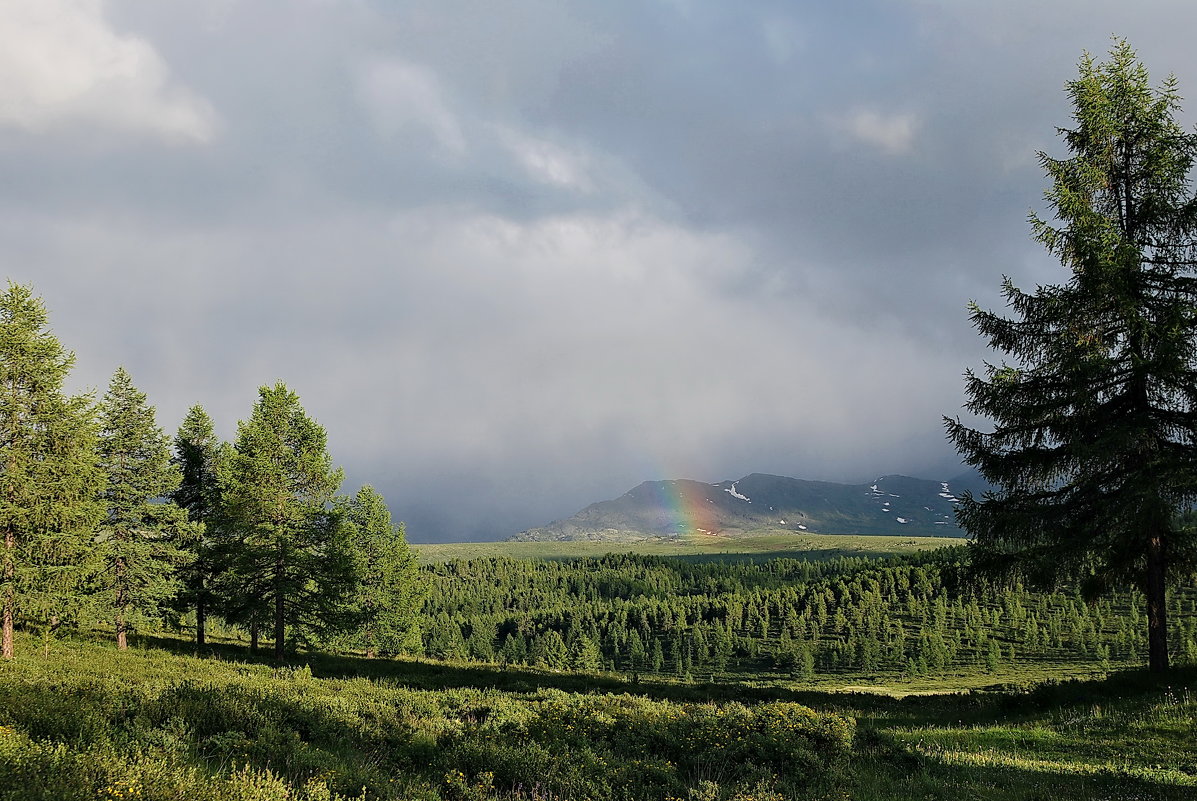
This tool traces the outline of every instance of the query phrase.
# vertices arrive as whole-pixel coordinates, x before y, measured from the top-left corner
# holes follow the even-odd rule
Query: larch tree
[[[352,645],[364,649],[368,657],[395,653],[420,642],[416,617],[423,600],[421,578],[415,557],[406,543],[404,524],[394,525],[384,499],[373,487],[366,485],[351,499],[343,503],[343,518],[354,568],[354,592],[348,602],[354,627],[349,639]]]
[[[180,600],[196,613],[196,645],[203,647],[206,643],[206,627],[208,614],[215,601],[212,586],[214,578],[219,569],[222,542],[218,516],[220,500],[218,465],[224,446],[216,436],[212,420],[202,406],[196,405],[188,411],[174,439],[174,463],[182,474],[179,485],[172,495],[173,501],[187,512],[189,520],[201,527],[194,538],[187,543],[192,559],[182,573],[184,588]]]
[[[95,416],[90,397],[64,395],[63,384],[73,364],[73,357],[48,330],[48,314],[42,301],[34,296],[30,287],[10,283],[0,298],[0,531],[3,537],[0,582],[3,626],[1,656],[7,660],[14,657],[14,626],[20,616],[40,616],[48,625],[72,608],[79,589],[77,568],[92,530],[103,510],[98,497],[104,478],[97,465]]]
[[[108,511],[95,537],[97,607],[110,610],[119,649],[126,649],[128,632],[147,619],[160,616],[166,603],[176,595],[181,587],[178,571],[191,558],[181,543],[194,536],[196,527],[188,523],[185,511],[168,498],[179,487],[180,472],[171,462],[170,440],[155,421],[155,411],[124,368],[118,368],[100,405],[101,430],[98,450],[107,481],[103,497]]]
[[[235,541],[221,584],[232,618],[255,625],[265,619],[273,623],[275,659],[285,656],[288,629],[301,639],[319,634],[345,613],[345,598],[352,586],[352,563],[334,501],[343,473],[333,468],[326,447],[326,433],[301,407],[298,396],[281,383],[263,388],[249,418],[239,423],[235,444],[220,468],[223,514]]]
[[[1070,155],[1062,159],[1039,154],[1052,186],[1044,195],[1056,219],[1031,218],[1034,235],[1067,269],[1066,281],[1024,294],[1006,278],[1003,290],[1012,318],[971,306],[971,320],[993,349],[1008,354],[1011,363],[987,364],[983,375],[966,372],[967,409],[994,422],[992,431],[975,430],[957,419],[946,419],[947,434],[967,461],[998,489],[979,499],[967,496],[957,511],[959,523],[973,536],[973,562],[984,572],[1023,575],[1043,585],[1065,578],[1076,580],[1092,597],[1115,585],[1137,585],[1146,597],[1150,669],[1164,671],[1169,665],[1166,587],[1193,566],[1197,545],[1193,529],[1179,524],[1180,513],[1197,500],[1197,213],[1189,176],[1197,150],[1197,137],[1176,123],[1179,99],[1174,78],[1153,89],[1146,70],[1125,41],[1116,41],[1105,64],[1083,56],[1077,78],[1066,85],[1074,107],[1074,127],[1060,130]]]

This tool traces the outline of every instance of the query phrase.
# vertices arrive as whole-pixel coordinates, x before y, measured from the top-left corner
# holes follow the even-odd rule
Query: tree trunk
[[[283,583],[283,564],[281,555],[276,562],[275,573],[274,648],[274,658],[280,662],[284,659],[285,641],[285,635]]]
[[[10,660],[14,658],[15,653],[14,649],[15,563],[15,554],[16,544],[14,531],[10,526],[5,533],[4,576],[5,587],[3,601],[3,625],[2,646],[0,646],[0,655],[3,659]]]
[[[0,653],[3,659],[10,660],[14,658],[14,620],[13,607],[15,600],[12,587],[6,587],[3,602],[3,625],[2,646],[0,646]]]
[[[115,565],[115,577],[116,585],[114,605],[115,609],[115,625],[118,650],[127,650],[127,627],[124,613],[126,604],[125,591],[125,582],[126,574],[124,558],[117,558]]]
[[[196,643],[198,647],[204,647],[206,644],[206,605],[204,597],[205,588],[202,576],[199,581],[199,588],[198,597],[196,603]]]
[[[257,620],[253,620],[250,624],[250,654],[257,654],[259,643],[259,628]]]
[[[60,624],[60,619],[55,615],[50,617],[49,625],[45,628],[44,637],[44,655],[49,658],[50,652],[50,648],[53,637]]]
[[[1147,556],[1146,596],[1148,623],[1149,671],[1157,673],[1168,670],[1169,666],[1166,596],[1166,560],[1163,537],[1156,532],[1148,542]]]

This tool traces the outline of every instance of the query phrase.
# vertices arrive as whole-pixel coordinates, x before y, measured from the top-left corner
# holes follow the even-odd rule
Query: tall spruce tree
[[[188,524],[185,511],[167,498],[179,487],[180,472],[171,462],[170,440],[155,421],[155,409],[147,404],[145,394],[137,390],[125,368],[118,368],[100,405],[101,431],[99,445],[100,461],[108,479],[104,495],[108,513],[96,537],[98,607],[110,609],[119,649],[126,649],[128,632],[146,619],[160,616],[166,602],[175,596],[181,587],[177,569],[190,559],[180,542],[194,535],[195,527]]]
[[[301,638],[320,633],[344,612],[344,600],[352,585],[352,563],[334,502],[343,472],[333,469],[326,448],[326,433],[302,408],[297,395],[280,382],[272,387],[262,387],[249,419],[239,423],[235,444],[221,468],[223,514],[235,540],[221,585],[233,618],[254,625],[267,619],[273,623],[275,658],[283,659],[289,629]]]
[[[187,544],[192,560],[182,573],[184,591],[179,600],[196,611],[196,645],[205,646],[207,616],[215,600],[212,588],[213,578],[219,569],[220,544],[218,513],[220,498],[218,479],[218,463],[224,447],[215,434],[213,422],[202,406],[196,405],[188,411],[174,440],[174,463],[180,470],[181,480],[172,497],[175,503],[187,512],[189,520],[202,527]]]
[[[418,564],[406,542],[404,524],[394,525],[384,499],[373,487],[366,485],[344,505],[344,519],[355,572],[355,591],[349,601],[349,610],[355,625],[349,641],[364,650],[369,658],[381,653],[395,653],[420,641],[415,618],[423,599]]]
[[[1080,581],[1091,596],[1118,584],[1134,583],[1146,594],[1150,669],[1165,670],[1169,662],[1166,608],[1167,583],[1193,564],[1197,545],[1192,529],[1177,524],[1179,513],[1197,499],[1197,209],[1188,177],[1197,151],[1197,138],[1176,123],[1179,99],[1173,77],[1153,90],[1146,70],[1125,41],[1116,41],[1105,64],[1083,56],[1077,78],[1066,85],[1074,107],[1074,127],[1060,130],[1070,155],[1062,160],[1039,154],[1053,187],[1044,194],[1057,219],[1050,222],[1031,215],[1033,234],[1069,270],[1066,282],[1024,294],[1006,278],[1003,291],[1014,317],[1009,319],[971,305],[971,321],[994,349],[1010,354],[1013,364],[986,365],[984,377],[966,372],[967,409],[994,422],[993,432],[976,431],[957,420],[946,420],[948,435],[965,458],[998,489],[979,499],[967,496],[957,511],[959,523],[974,537],[973,558],[980,569],[1001,574],[1019,573],[1045,584],[1066,577]]]
[[[48,622],[66,613],[79,589],[77,570],[86,540],[103,511],[98,497],[104,478],[97,465],[95,416],[90,397],[64,395],[62,386],[75,360],[47,329],[48,316],[43,303],[29,287],[10,283],[0,298],[0,528],[3,538],[0,590],[3,624],[1,656],[7,660],[14,657],[14,626],[19,616],[38,616]]]

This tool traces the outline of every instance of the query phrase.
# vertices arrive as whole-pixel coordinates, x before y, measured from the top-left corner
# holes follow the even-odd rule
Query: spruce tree
[[[230,527],[229,536],[235,538],[220,585],[232,617],[254,625],[267,620],[273,624],[275,659],[283,659],[289,629],[303,639],[321,634],[343,614],[345,597],[352,587],[353,567],[340,519],[333,505],[343,472],[333,469],[326,448],[326,433],[301,407],[298,396],[281,383],[259,389],[259,398],[248,419],[239,423],[235,445],[219,470],[224,523]]]
[[[1024,575],[1043,585],[1065,577],[1081,581],[1091,597],[1119,583],[1134,583],[1145,593],[1148,609],[1149,664],[1154,672],[1168,668],[1166,586],[1197,553],[1193,530],[1176,524],[1179,516],[1197,497],[1197,208],[1188,177],[1197,151],[1197,137],[1175,122],[1180,103],[1174,78],[1153,90],[1146,70],[1126,42],[1115,42],[1106,64],[1082,57],[1078,78],[1066,86],[1074,107],[1074,127],[1061,130],[1070,157],[1039,156],[1053,186],[1044,194],[1057,219],[1031,218],[1034,235],[1067,268],[1066,282],[1023,293],[1006,278],[1003,289],[1013,318],[971,307],[972,322],[994,349],[1010,354],[1013,364],[987,364],[983,377],[966,372],[967,409],[993,421],[993,432],[976,431],[957,420],[946,420],[949,436],[961,453],[997,490],[979,499],[966,496],[957,513],[959,523],[974,537],[973,562],[985,572]]]
[[[0,656],[8,660],[14,657],[14,627],[19,617],[37,616],[50,623],[72,608],[78,591],[78,567],[86,539],[103,511],[98,496],[104,479],[97,465],[95,416],[90,397],[65,395],[62,387],[75,359],[48,330],[48,315],[42,301],[34,296],[30,287],[10,283],[0,298],[0,531],[4,537],[0,572],[0,604],[3,623]]]
[[[95,559],[100,563],[97,577],[101,598],[100,606],[110,608],[119,649],[127,649],[127,633],[143,620],[159,616],[166,602],[172,599],[181,588],[177,569],[188,562],[189,554],[180,546],[183,539],[194,536],[195,527],[188,524],[184,510],[167,499],[178,487],[181,473],[171,462],[170,440],[155,421],[155,409],[147,404],[145,394],[137,390],[125,368],[118,368],[100,405],[101,432],[98,451],[108,481],[103,497],[108,511],[96,537]]]
[[[394,653],[418,641],[415,617],[422,601],[419,570],[415,557],[406,544],[404,524],[394,525],[383,497],[372,487],[366,484],[351,500],[343,504],[343,516],[354,567],[354,593],[349,603],[354,624],[354,644],[364,649],[369,658],[381,653]]]
[[[205,646],[207,615],[215,600],[211,585],[218,569],[221,543],[218,517],[220,494],[217,472],[223,446],[216,436],[211,418],[201,406],[195,405],[188,411],[174,440],[174,462],[181,472],[181,482],[172,497],[176,504],[187,511],[189,520],[203,527],[188,545],[192,560],[182,574],[185,590],[180,600],[196,610],[196,645]]]

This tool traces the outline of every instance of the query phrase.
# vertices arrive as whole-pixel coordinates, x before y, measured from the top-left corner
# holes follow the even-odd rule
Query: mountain
[[[689,480],[646,481],[618,498],[592,504],[571,517],[517,534],[512,540],[609,540],[694,534],[733,535],[749,531],[774,530],[831,534],[886,534],[912,536],[961,536],[953,516],[957,492],[984,490],[984,485],[977,477],[965,476],[944,483],[898,475],[883,476],[868,484],[842,484],[753,473],[738,480],[712,484]]]

